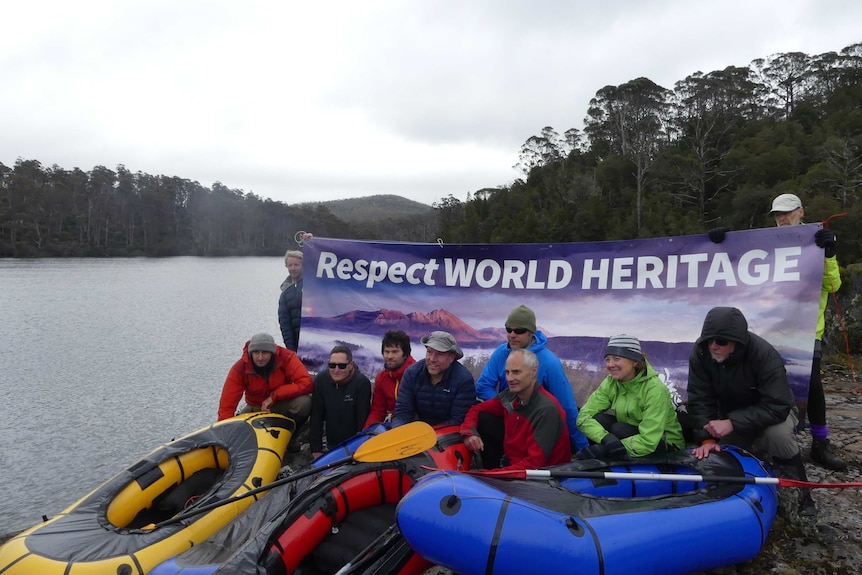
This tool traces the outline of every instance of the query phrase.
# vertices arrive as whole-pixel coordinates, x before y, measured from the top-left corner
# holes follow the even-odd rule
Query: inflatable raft
[[[494,575],[531,573],[623,575],[638,573],[685,574],[749,560],[758,554],[770,529],[778,506],[776,485],[682,481],[584,479],[507,480],[438,471],[423,478],[397,505],[397,524],[405,539],[418,554],[461,575]],[[659,459],[645,458],[627,466],[596,461],[578,461],[551,468],[556,471],[601,471],[753,477],[769,476],[761,461],[733,447],[700,461],[682,452]]]
[[[409,547],[394,524],[396,504],[428,470],[422,466],[455,470],[469,468],[471,454],[463,444],[457,426],[436,428],[437,442],[431,449],[406,459],[373,463],[350,463],[284,486],[248,510],[205,543],[167,561],[153,570],[151,575],[199,575],[249,573],[279,575],[292,573],[315,574],[349,573],[410,575],[420,573],[433,566]],[[351,452],[368,437],[357,437],[336,448],[339,457]],[[310,465],[316,466],[332,458],[328,452]]]
[[[295,426],[291,419],[279,415],[258,413],[240,416],[225,420],[161,446],[53,518],[14,537],[0,548],[0,574],[9,575],[144,575],[161,562],[208,538],[253,502],[252,496],[156,529],[151,527],[183,512],[247,492],[274,480],[281,466],[282,458]]]

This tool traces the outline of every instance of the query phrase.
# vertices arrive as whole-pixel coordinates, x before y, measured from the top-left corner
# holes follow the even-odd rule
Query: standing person
[[[770,343],[748,330],[747,320],[739,309],[731,307],[716,307],[707,312],[701,333],[689,357],[688,406],[695,441],[699,444],[692,453],[699,459],[707,458],[712,451],[721,451],[721,445],[738,445],[750,450],[763,450],[772,457],[777,472],[792,479],[807,481],[807,475],[794,434],[798,422],[794,397],[787,380],[783,359]],[[804,489],[800,509],[806,515],[817,514],[809,489]]]
[[[279,299],[278,312],[279,324],[285,347],[295,352],[298,348],[301,322],[303,273],[303,252],[298,250],[288,250],[285,255],[285,266],[288,270],[289,275],[281,285],[281,293]]]
[[[238,404],[244,394],[247,405],[239,412],[244,413],[260,411],[282,414],[294,420],[296,426],[288,447],[288,452],[298,452],[300,445],[297,439],[301,429],[310,415],[313,384],[307,369],[293,351],[276,345],[272,335],[258,332],[244,346],[242,357],[231,367],[224,383],[219,404],[218,417],[219,421],[235,415]]]
[[[483,466],[487,469],[530,469],[568,462],[571,458],[571,447],[563,409],[554,396],[537,383],[537,375],[540,365],[536,355],[528,349],[518,348],[508,354],[505,367],[507,386],[495,397],[477,404],[470,408],[460,430],[466,446],[473,452],[483,451]],[[481,413],[501,420],[505,431],[500,439],[502,445],[492,451],[505,454],[500,460],[488,461],[484,455],[488,450],[488,438],[483,438],[477,428]]]
[[[827,424],[825,399],[821,376],[822,348],[822,340],[825,327],[825,312],[830,294],[835,292],[842,286],[836,254],[837,236],[830,230],[822,227],[813,235],[817,246],[824,249],[825,258],[819,306],[819,312],[815,335],[813,358],[808,390],[807,411],[812,439],[810,454],[812,461],[826,468],[837,471],[846,471],[846,463],[833,452],[828,438],[829,432]],[[769,215],[773,217],[778,227],[799,225],[803,223],[804,210],[800,197],[787,193],[777,196],[773,201]],[[725,238],[727,228],[717,228],[709,232],[710,239],[716,243],[721,243]]]
[[[361,430],[368,415],[371,397],[371,382],[367,377],[356,369],[351,350],[347,347],[339,345],[331,349],[328,365],[328,370],[319,372],[314,380],[314,391],[312,395],[311,418],[309,438],[312,455],[316,458],[323,453],[323,438],[325,434],[329,448],[348,439]]]
[[[670,393],[642,352],[638,338],[623,334],[611,337],[605,350],[605,364],[610,374],[590,396],[580,411],[577,424],[586,437],[595,443],[575,454],[578,459],[597,458],[621,459],[629,456],[636,457],[682,449],[685,445],[683,434]]]
[[[556,398],[565,411],[567,428],[570,436],[570,445],[576,450],[586,448],[589,442],[577,426],[578,409],[571,386],[560,361],[555,354],[546,347],[548,340],[544,333],[537,330],[535,312],[522,304],[511,311],[504,325],[507,335],[507,341],[496,348],[486,364],[476,383],[478,398],[483,401],[493,398],[507,386],[506,369],[506,361],[512,350],[519,349],[528,349],[536,355],[539,363],[537,377],[538,382]],[[479,424],[479,430],[483,437],[497,438],[493,441],[489,442],[492,446],[498,444],[502,437],[503,430],[500,420],[483,417]],[[497,460],[503,453],[486,453],[486,457]]]
[[[368,427],[374,424],[389,421],[394,413],[397,394],[405,370],[417,362],[411,355],[411,346],[409,338],[404,331],[390,330],[385,333],[380,347],[384,362],[384,368],[376,375],[373,391],[370,411],[364,427]]]
[[[435,331],[421,338],[422,344],[426,346],[426,357],[408,368],[404,373],[398,392],[392,423],[393,428],[418,419],[432,425],[460,425],[469,409],[475,402],[476,393],[474,379],[469,370],[457,361],[464,356],[453,335],[443,331]]]

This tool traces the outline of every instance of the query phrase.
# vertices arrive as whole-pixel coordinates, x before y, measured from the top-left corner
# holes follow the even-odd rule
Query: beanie
[[[248,352],[250,353],[254,351],[267,351],[274,354],[276,350],[276,345],[272,335],[265,333],[259,333],[254,335],[253,335],[248,344]]]
[[[520,328],[525,328],[531,332],[535,333],[537,331],[535,314],[531,309],[523,305],[520,305],[511,311],[505,323],[505,327]]]
[[[632,336],[621,334],[610,338],[605,351],[605,356],[609,355],[613,355],[630,359],[634,361],[642,361],[644,358],[641,349],[640,343],[638,339]]]

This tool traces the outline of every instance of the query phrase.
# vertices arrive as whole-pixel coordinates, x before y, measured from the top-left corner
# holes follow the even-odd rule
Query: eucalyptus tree
[[[671,92],[648,79],[641,77],[618,86],[607,86],[598,91],[589,104],[588,115],[585,119],[585,129],[593,150],[602,150],[625,157],[634,164],[636,188],[636,226],[639,233],[642,223],[643,197],[649,171],[658,154],[668,144],[668,129]]]

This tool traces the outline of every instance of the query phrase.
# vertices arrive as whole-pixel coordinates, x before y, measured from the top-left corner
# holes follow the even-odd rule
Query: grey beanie
[[[254,351],[267,351],[274,354],[276,350],[276,345],[272,335],[265,333],[259,333],[254,335],[253,335],[248,344],[248,352],[250,353]]]
[[[610,338],[605,351],[605,356],[609,355],[613,355],[630,359],[634,361],[642,361],[644,359],[639,340],[632,336],[621,334]]]
[[[464,355],[452,334],[442,331],[435,331],[421,338],[421,343],[426,346],[443,353],[453,352],[457,360],[460,360]]]
[[[531,309],[523,305],[520,305],[511,311],[504,326],[512,328],[525,328],[534,333],[537,331],[535,314]]]

